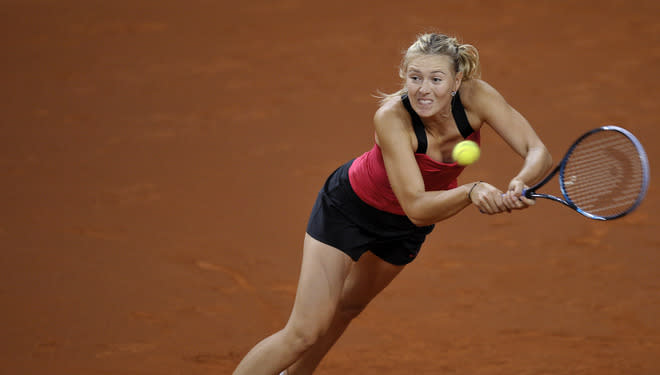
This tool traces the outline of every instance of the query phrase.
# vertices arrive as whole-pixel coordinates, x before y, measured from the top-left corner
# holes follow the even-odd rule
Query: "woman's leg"
[[[366,252],[358,262],[353,264],[344,286],[339,304],[331,325],[324,336],[318,339],[314,345],[302,355],[299,360],[289,367],[287,375],[303,375],[312,374],[322,359],[345,330],[351,321],[366,307],[369,302],[393,280],[404,267],[390,264],[382,260],[371,253]]]
[[[291,315],[285,327],[281,330],[258,343],[244,358],[233,373],[235,375],[275,375],[299,359],[319,338],[323,336],[330,326],[339,302],[344,284],[352,263],[351,258],[342,252],[318,241],[306,234],[305,238],[301,271],[295,300]]]

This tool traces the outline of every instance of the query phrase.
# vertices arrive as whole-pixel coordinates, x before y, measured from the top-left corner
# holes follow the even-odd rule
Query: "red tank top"
[[[354,160],[349,170],[349,179],[352,188],[361,200],[373,207],[391,213],[401,215],[405,214],[389,183],[381,151],[377,144],[372,149]],[[435,161],[423,153],[415,153],[415,157],[423,177],[426,191],[448,190],[457,187],[457,178],[465,168],[455,163],[443,163]],[[467,139],[480,143],[480,132],[476,131],[468,136]]]

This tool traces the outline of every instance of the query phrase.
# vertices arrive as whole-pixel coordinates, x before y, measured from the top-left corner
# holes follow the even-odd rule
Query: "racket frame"
[[[540,198],[548,199],[562,204],[591,219],[598,220],[612,220],[623,216],[633,211],[640,205],[646,194],[649,182],[649,166],[646,154],[639,140],[629,131],[623,128],[613,125],[607,125],[588,131],[577,139],[571,146],[555,169],[550,173],[541,181],[532,187],[522,191],[524,196],[531,199]],[[624,135],[632,142],[636,149],[642,166],[642,186],[635,202],[626,210],[615,215],[603,216],[593,214],[583,210],[570,200],[566,192],[564,176],[565,167],[571,154],[583,139],[599,131],[615,131]],[[559,172],[559,179],[560,189],[564,199],[548,194],[542,194],[536,193],[537,189],[544,185],[557,174]]]

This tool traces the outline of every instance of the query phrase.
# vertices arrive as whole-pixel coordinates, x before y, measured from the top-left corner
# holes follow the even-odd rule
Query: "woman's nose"
[[[419,90],[423,92],[429,92],[430,90],[430,85],[429,81],[423,81],[421,85]]]

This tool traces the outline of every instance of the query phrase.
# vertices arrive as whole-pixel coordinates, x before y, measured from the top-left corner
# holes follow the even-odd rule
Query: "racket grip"
[[[521,195],[527,198],[532,199],[532,197],[533,191],[529,189],[523,189]]]

